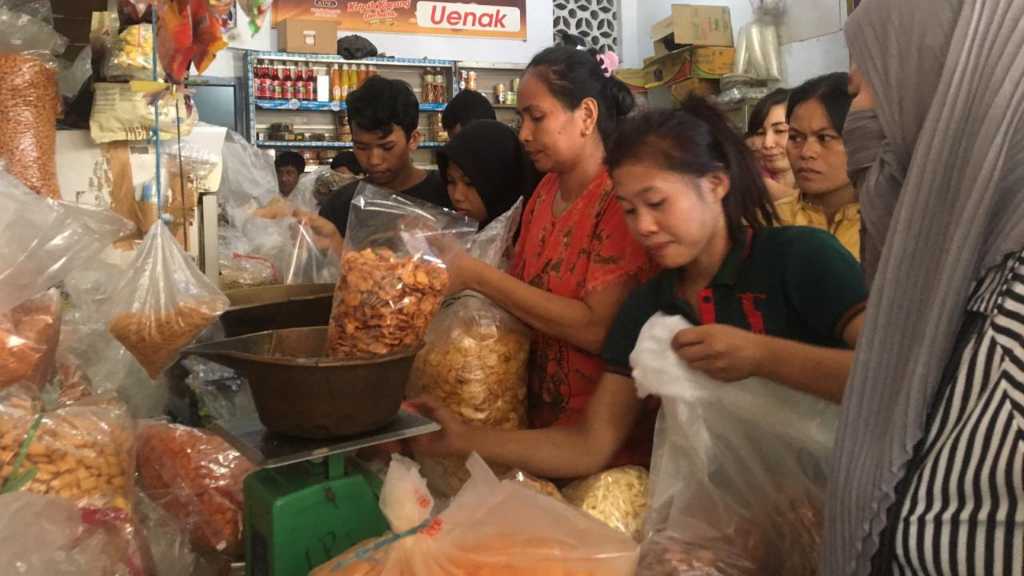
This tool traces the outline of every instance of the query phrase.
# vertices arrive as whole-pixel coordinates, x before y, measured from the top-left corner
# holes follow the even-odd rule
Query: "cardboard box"
[[[733,34],[730,9],[726,6],[701,6],[681,4],[673,4],[671,15],[655,24],[651,30],[651,38],[655,45],[655,55],[660,56],[666,54],[678,45],[711,46],[733,46]]]
[[[664,56],[645,59],[644,74],[645,82],[648,88],[680,82],[691,78],[718,79],[728,74],[732,73],[735,59],[735,49],[722,47],[691,47],[675,51]]]
[[[704,97],[709,97],[719,92],[719,80],[699,78],[692,78],[670,85],[670,92],[673,100],[677,103],[681,103],[686,100],[689,96],[694,95]]]
[[[336,22],[325,21],[294,19],[286,19],[278,27],[278,50],[283,52],[329,54],[337,54],[337,41],[338,31]]]

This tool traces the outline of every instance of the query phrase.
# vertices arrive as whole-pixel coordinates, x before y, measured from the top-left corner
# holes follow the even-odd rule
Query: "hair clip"
[[[614,72],[620,66],[620,61],[616,53],[611,51],[606,51],[596,55],[596,59],[601,66],[603,74],[606,78],[610,78]]]

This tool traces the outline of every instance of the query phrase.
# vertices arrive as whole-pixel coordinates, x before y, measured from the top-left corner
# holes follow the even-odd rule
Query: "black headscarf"
[[[481,228],[509,210],[529,190],[529,164],[515,132],[505,124],[491,120],[479,120],[463,128],[438,155],[438,165],[442,182],[447,183],[447,174],[449,163],[453,162],[459,166],[475,187],[487,211],[487,219],[479,224]]]

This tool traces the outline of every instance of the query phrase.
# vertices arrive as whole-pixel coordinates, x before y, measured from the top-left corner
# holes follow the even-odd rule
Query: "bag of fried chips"
[[[476,230],[476,222],[453,212],[362,183],[352,200],[343,252],[341,276],[336,286],[328,334],[326,356],[333,358],[361,359],[380,357],[414,349],[421,344],[430,322],[440,306],[448,285],[448,276],[436,247],[440,243],[453,241],[464,245]]]
[[[176,241],[163,223],[158,222],[151,227],[137,253],[130,272],[111,297],[107,306],[108,330],[139,362],[154,379],[174,362],[180,350],[189,344],[228,308],[230,302],[217,287],[204,275]]]
[[[530,343],[530,332],[518,319],[477,293],[465,292],[447,301],[427,331],[423,350],[417,355],[410,378],[410,394],[425,394],[438,399],[468,423],[481,426],[513,430],[526,427],[526,400]],[[495,267],[504,268],[507,264],[506,256],[515,236],[521,213],[521,202],[508,212],[496,219],[473,238],[469,251],[472,256]],[[469,477],[464,458],[452,457],[432,458],[420,457],[419,462],[432,490],[445,496],[454,496]]]

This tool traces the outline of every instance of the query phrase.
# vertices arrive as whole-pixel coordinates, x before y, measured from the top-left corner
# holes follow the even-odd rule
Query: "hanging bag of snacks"
[[[477,228],[471,219],[443,209],[362,183],[352,202],[343,251],[342,272],[335,291],[329,328],[326,355],[332,358],[361,359],[378,357],[413,349],[422,343],[429,323],[440,306],[448,285],[448,276],[443,263],[434,247],[440,242],[453,241],[465,245]]]
[[[526,427],[526,400],[530,343],[530,331],[516,318],[479,294],[468,292],[459,295],[445,303],[428,330],[423,350],[417,355],[410,378],[410,393],[429,395],[439,400],[469,424],[511,430]],[[469,251],[471,255],[495,267],[503,268],[507,263],[506,255],[513,242],[521,214],[521,202],[506,214],[496,219],[473,238]],[[445,496],[453,496],[470,477],[463,458],[435,458],[419,457],[423,474],[433,490]]]
[[[112,296],[107,306],[108,330],[139,362],[153,379],[174,362],[180,350],[189,344],[228,308],[230,302],[217,287],[202,273],[171,235],[165,225],[159,222],[151,227],[137,253],[130,272]]]

